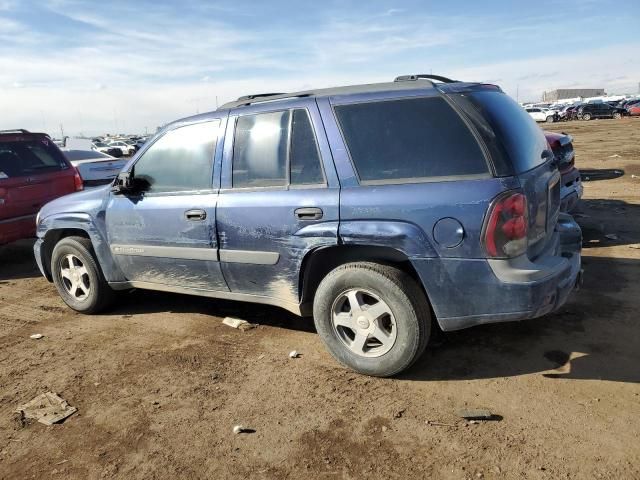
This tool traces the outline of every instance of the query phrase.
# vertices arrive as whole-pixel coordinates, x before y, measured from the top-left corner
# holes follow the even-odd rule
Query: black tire
[[[592,117],[590,113],[583,113],[581,119],[585,121],[589,121]]]
[[[82,313],[89,314],[100,312],[112,304],[116,293],[111,289],[106,281],[95,257],[91,241],[85,237],[65,237],[57,243],[53,249],[51,263],[51,270],[54,284],[64,302],[72,309]],[[70,293],[71,281],[67,278],[63,278],[62,270],[70,266],[68,256],[76,257],[76,266],[85,268],[85,272],[79,278],[83,283],[85,289],[88,285],[88,291],[85,296],[83,290],[76,291],[80,296]]]
[[[555,119],[554,120],[554,116],[547,116],[546,119],[546,123],[554,123]]]
[[[362,374],[380,377],[393,376],[410,367],[423,353],[429,340],[431,325],[431,313],[426,297],[419,285],[408,274],[394,267],[368,262],[357,262],[339,266],[328,274],[321,282],[315,294],[313,309],[315,326],[331,355],[340,363]],[[379,356],[371,357],[356,354],[345,344],[333,322],[333,310],[337,301],[350,289],[361,289],[373,293],[389,307],[395,321],[396,337],[389,351]]]
[[[614,112],[613,115],[613,119],[616,119],[617,120],[622,118],[622,116],[620,112]]]

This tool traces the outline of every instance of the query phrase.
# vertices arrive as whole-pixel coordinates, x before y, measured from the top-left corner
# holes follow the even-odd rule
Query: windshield
[[[0,141],[0,178],[8,178],[25,176],[40,173],[62,170],[68,168],[68,166],[63,156],[57,148],[49,138],[43,137],[38,139],[10,141]]]

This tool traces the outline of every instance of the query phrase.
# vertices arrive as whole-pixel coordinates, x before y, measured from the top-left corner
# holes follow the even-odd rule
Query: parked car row
[[[144,144],[149,137],[132,136],[130,137],[96,137],[92,140],[93,144],[92,149],[116,157],[131,156],[137,152]]]
[[[602,119],[619,119],[625,116],[636,116],[640,115],[640,99],[627,99],[627,100],[611,102],[600,101],[587,103],[578,103],[570,105],[553,105],[545,107],[539,106],[525,106],[525,109],[536,122],[544,122],[551,123],[559,121]]]

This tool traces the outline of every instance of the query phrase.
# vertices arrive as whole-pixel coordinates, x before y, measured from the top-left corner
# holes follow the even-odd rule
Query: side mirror
[[[132,172],[126,171],[118,174],[112,186],[111,191],[117,194],[132,192],[134,189],[134,181],[133,177]]]

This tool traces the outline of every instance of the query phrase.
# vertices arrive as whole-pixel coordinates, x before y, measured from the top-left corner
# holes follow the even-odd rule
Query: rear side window
[[[65,160],[64,157],[50,139],[44,137],[25,141],[0,141],[0,179],[34,175],[67,169],[68,165]]]
[[[522,173],[532,169],[544,163],[546,159],[541,155],[547,147],[547,142],[541,129],[527,112],[509,96],[500,91],[477,91],[466,94],[452,95],[452,99],[472,118],[481,117],[481,122],[474,121],[475,125],[488,122],[488,127],[478,128],[486,142],[488,136],[494,138],[499,144],[498,148],[506,153],[511,161],[512,166],[511,170],[515,173]]]
[[[376,183],[413,182],[431,178],[488,174],[488,168],[485,157],[474,136],[458,114],[441,97],[435,97],[352,104],[335,107],[335,112],[353,162],[361,181]]]
[[[150,192],[173,192],[206,190],[211,188],[213,159],[218,133],[219,120],[180,127],[169,131],[155,142],[134,165],[134,174],[136,181],[140,181],[144,190]]]
[[[317,142],[307,110],[303,109],[240,116],[237,120],[234,143],[232,183],[234,188],[271,187],[284,187],[288,185],[316,185],[325,183]]]
[[[290,181],[292,185],[300,185],[321,184],[325,182],[316,140],[308,112],[302,109],[293,110],[291,147],[290,156]]]

